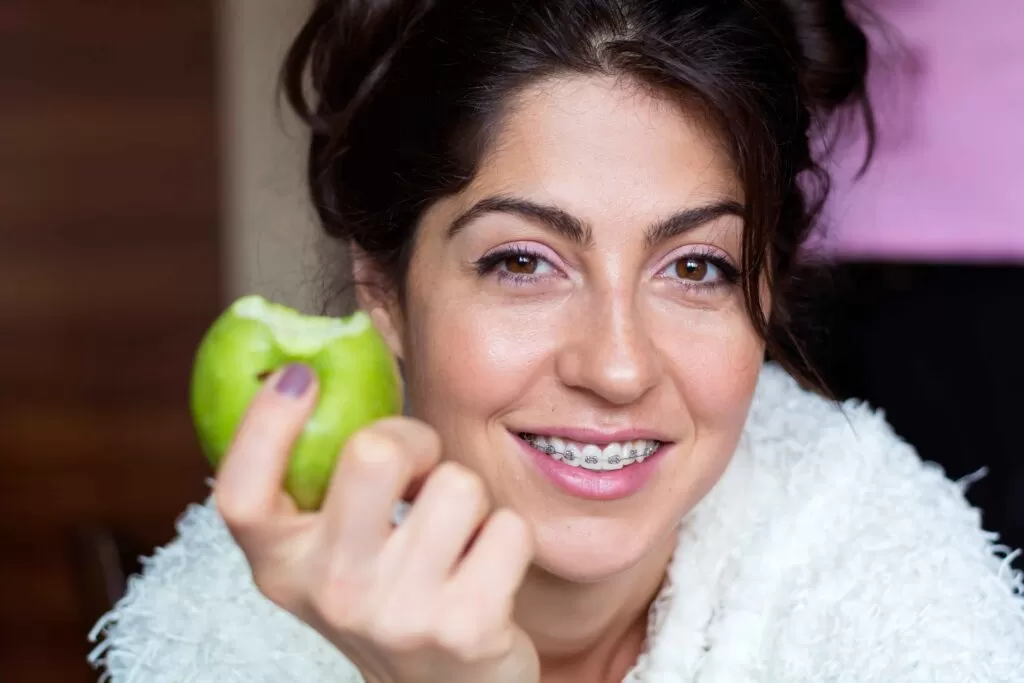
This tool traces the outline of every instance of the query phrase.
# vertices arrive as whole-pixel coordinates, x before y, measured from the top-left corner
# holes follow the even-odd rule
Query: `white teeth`
[[[550,440],[550,444],[555,452],[551,455],[557,460],[562,461],[564,457],[564,453],[566,448],[566,442],[560,438],[556,437],[552,437]]]
[[[602,454],[603,465],[605,470],[615,470],[620,469],[624,466],[621,460],[622,448],[621,444],[613,443],[605,447]]]
[[[624,452],[623,457],[630,463],[641,461],[642,463],[642,458],[647,449],[647,444],[642,441],[630,441],[628,444],[628,453]]]
[[[541,436],[534,439],[533,444],[538,450],[543,451],[552,456],[556,455],[557,451],[549,438]]]
[[[603,466],[602,449],[595,445],[585,445],[582,451],[582,457],[583,461],[581,467],[592,470],[603,470]]]
[[[660,442],[649,440],[641,440],[608,444],[603,447],[593,444],[586,444],[569,441],[561,438],[525,433],[519,435],[538,450],[568,465],[595,471],[606,471],[617,470],[634,463],[641,463],[658,448]]]
[[[574,467],[580,467],[582,462],[582,450],[579,445],[571,442],[566,442],[564,455],[562,461]]]

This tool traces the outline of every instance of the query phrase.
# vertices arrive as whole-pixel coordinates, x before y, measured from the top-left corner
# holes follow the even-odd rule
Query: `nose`
[[[590,305],[582,307],[568,333],[566,342],[558,358],[558,374],[565,385],[588,392],[613,405],[627,405],[637,401],[653,388],[659,378],[658,357],[647,328],[632,297],[607,295],[594,298]]]

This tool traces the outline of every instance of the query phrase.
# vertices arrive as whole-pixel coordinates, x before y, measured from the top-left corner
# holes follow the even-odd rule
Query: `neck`
[[[517,597],[516,622],[530,637],[538,651],[544,683],[559,683],[620,681],[634,664],[644,644],[649,607],[663,583],[666,569],[676,544],[676,535],[672,534],[668,541],[626,572],[597,583],[579,583],[566,580],[536,567],[532,568]]]

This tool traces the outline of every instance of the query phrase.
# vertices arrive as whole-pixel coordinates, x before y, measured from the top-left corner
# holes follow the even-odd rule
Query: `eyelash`
[[[535,281],[540,276],[512,273],[496,269],[503,262],[516,257],[525,256],[536,259],[550,264],[550,260],[525,246],[521,245],[512,245],[512,246],[487,254],[475,262],[475,267],[479,276],[482,277],[494,273],[500,281],[516,285],[525,285]]]
[[[686,283],[682,286],[698,292],[707,292],[723,286],[733,286],[737,284],[742,276],[740,270],[721,254],[708,247],[698,246],[691,251],[674,259],[658,272],[663,272],[681,261],[690,260],[703,261],[717,268],[720,274],[720,280],[713,282]]]
[[[485,255],[473,264],[479,276],[483,277],[494,273],[500,281],[519,286],[528,285],[545,276],[512,273],[497,269],[502,262],[521,256],[526,256],[548,264],[554,268],[549,259],[523,245],[514,245]],[[739,281],[741,273],[730,261],[718,253],[707,247],[697,247],[692,251],[673,260],[658,272],[662,272],[682,260],[687,259],[703,261],[717,268],[721,275],[721,280],[714,282],[703,282],[682,285],[690,289],[703,292],[715,289],[724,285],[733,286]]]

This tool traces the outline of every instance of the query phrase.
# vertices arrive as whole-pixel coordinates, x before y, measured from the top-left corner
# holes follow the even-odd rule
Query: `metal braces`
[[[571,463],[576,460],[576,454],[567,451],[560,453],[551,445],[549,444],[538,450],[541,450],[550,456],[560,454],[563,460]],[[635,460],[640,457],[650,457],[658,447],[647,447],[642,453],[635,449],[631,449],[629,453],[630,459]],[[615,465],[623,461],[622,456],[613,456],[608,459],[609,464]],[[600,460],[592,455],[584,459],[587,464],[599,464]],[[533,443],[532,439],[527,438],[527,440]]]

